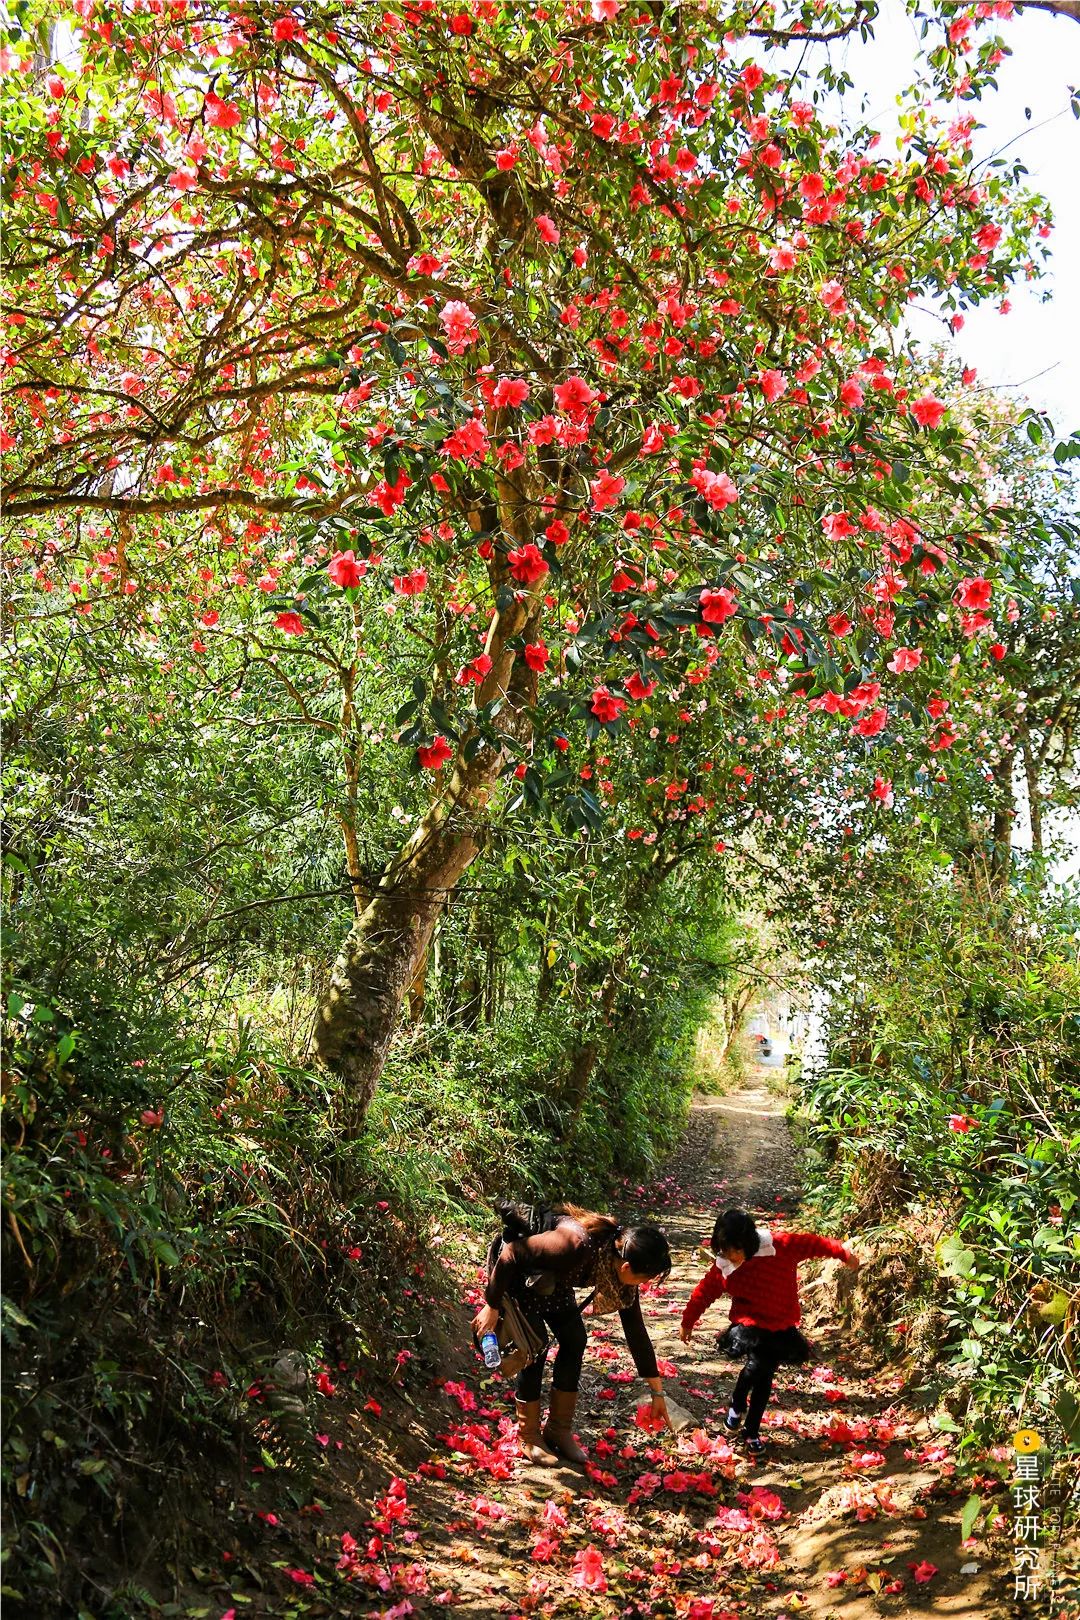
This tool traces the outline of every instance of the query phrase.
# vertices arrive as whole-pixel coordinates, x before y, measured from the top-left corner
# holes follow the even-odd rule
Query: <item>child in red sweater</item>
[[[725,1422],[729,1432],[735,1432],[745,1420],[744,1437],[748,1450],[757,1453],[764,1449],[760,1434],[761,1419],[771,1393],[775,1371],[780,1364],[798,1364],[806,1360],[811,1349],[801,1332],[797,1269],[801,1260],[823,1257],[839,1258],[852,1270],[858,1270],[860,1259],[835,1240],[809,1233],[774,1233],[759,1227],[745,1211],[731,1209],[717,1219],[710,1245],[717,1260],[694,1290],[684,1312],[680,1332],[682,1343],[688,1343],[696,1323],[706,1308],[724,1292],[731,1296],[730,1326],[720,1338],[718,1348],[746,1362],[737,1380]]]

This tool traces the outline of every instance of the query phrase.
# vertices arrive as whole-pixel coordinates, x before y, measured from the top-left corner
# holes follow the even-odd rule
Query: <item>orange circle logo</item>
[[[1038,1452],[1042,1445],[1042,1439],[1036,1431],[1029,1429],[1024,1429],[1016,1433],[1013,1438],[1013,1444],[1016,1451],[1021,1454],[1028,1455]]]

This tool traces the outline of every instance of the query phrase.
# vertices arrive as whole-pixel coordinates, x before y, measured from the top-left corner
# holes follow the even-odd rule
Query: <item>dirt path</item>
[[[717,1210],[741,1202],[765,1221],[796,1216],[799,1198],[797,1160],[783,1100],[762,1075],[738,1093],[697,1099],[680,1152],[653,1189],[629,1189],[641,1215],[657,1219],[668,1231],[677,1264],[665,1288],[643,1302],[670,1395],[694,1413],[698,1427],[659,1441],[634,1425],[643,1396],[614,1318],[592,1325],[578,1419],[579,1434],[592,1455],[588,1475],[566,1467],[527,1468],[517,1456],[509,1390],[480,1367],[441,1388],[443,1419],[432,1454],[378,1503],[369,1525],[344,1536],[326,1524],[317,1568],[284,1570],[299,1589],[282,1615],[460,1616],[684,1616],[691,1620],[796,1620],[869,1620],[869,1616],[996,1616],[1005,1614],[1006,1572],[988,1565],[985,1545],[960,1549],[959,1511],[967,1492],[957,1488],[949,1445],[903,1397],[898,1373],[856,1365],[814,1303],[833,1296],[826,1267],[803,1267],[805,1323],[818,1355],[806,1368],[781,1369],[766,1423],[770,1452],[754,1460],[724,1439],[721,1418],[736,1368],[716,1357],[715,1336],[725,1323],[722,1305],[713,1307],[687,1349],[677,1340],[680,1312],[704,1265],[695,1250],[709,1235]]]
[[[762,1076],[735,1094],[697,1099],[682,1150],[669,1171],[640,1201],[640,1213],[662,1221],[676,1253],[676,1266],[664,1290],[645,1306],[670,1393],[700,1420],[697,1432],[658,1444],[635,1427],[634,1413],[642,1398],[618,1330],[598,1321],[591,1331],[578,1428],[592,1455],[591,1479],[565,1467],[539,1471],[515,1463],[509,1478],[501,1478],[498,1416],[506,1411],[501,1383],[450,1389],[448,1432],[474,1424],[497,1448],[458,1456],[465,1470],[424,1494],[423,1565],[428,1593],[409,1596],[415,1614],[440,1612],[430,1596],[454,1593],[454,1615],[687,1615],[699,1620],[738,1615],[870,1616],[979,1616],[1003,1612],[1004,1575],[960,1547],[959,1508],[948,1447],[899,1396],[900,1379],[890,1371],[855,1368],[830,1324],[817,1322],[813,1301],[823,1293],[823,1268],[804,1268],[807,1320],[819,1359],[805,1369],[782,1369],[767,1420],[771,1454],[753,1461],[723,1439],[719,1419],[736,1369],[715,1356],[715,1335],[725,1323],[716,1306],[687,1350],[678,1341],[679,1314],[704,1265],[694,1250],[708,1235],[718,1209],[740,1202],[764,1219],[791,1218],[799,1204],[797,1163],[784,1101]],[[458,1410],[476,1390],[478,1411]],[[450,1477],[457,1472],[452,1451],[444,1454]]]

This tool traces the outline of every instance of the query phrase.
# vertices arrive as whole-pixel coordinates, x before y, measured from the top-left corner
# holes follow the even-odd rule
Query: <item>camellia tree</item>
[[[597,742],[646,761],[651,711],[732,692],[716,672],[739,668],[742,712],[774,711],[781,663],[803,713],[832,715],[857,752],[888,725],[946,670],[952,645],[994,628],[998,527],[963,438],[902,337],[905,305],[929,297],[958,330],[964,309],[1037,272],[1048,218],[1007,165],[973,162],[974,107],[1003,52],[980,28],[992,6],[930,19],[936,110],[917,86],[891,153],[870,127],[836,123],[828,41],[866,26],[866,10],[626,3],[313,5],[56,2],[23,7],[6,40],[8,389],[2,444],[20,611],[99,668],[120,641],[186,691],[221,693],[217,730],[229,730],[228,697],[261,689],[320,738],[357,913],[316,1020],[314,1047],[362,1118],[440,909],[476,856],[496,807],[551,808],[571,834],[597,826],[604,803],[584,772]],[[423,807],[391,859],[372,875],[363,859],[364,788],[383,748],[409,749],[424,790]],[[361,727],[358,692],[384,691],[393,737]],[[942,747],[942,709],[917,713],[923,751]],[[234,746],[252,746],[250,716]]]

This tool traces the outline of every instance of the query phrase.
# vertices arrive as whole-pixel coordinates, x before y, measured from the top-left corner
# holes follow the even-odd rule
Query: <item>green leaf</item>
[[[971,1536],[973,1528],[982,1507],[982,1498],[976,1494],[969,1496],[962,1509],[960,1522],[961,1532],[961,1540],[965,1541]]]

